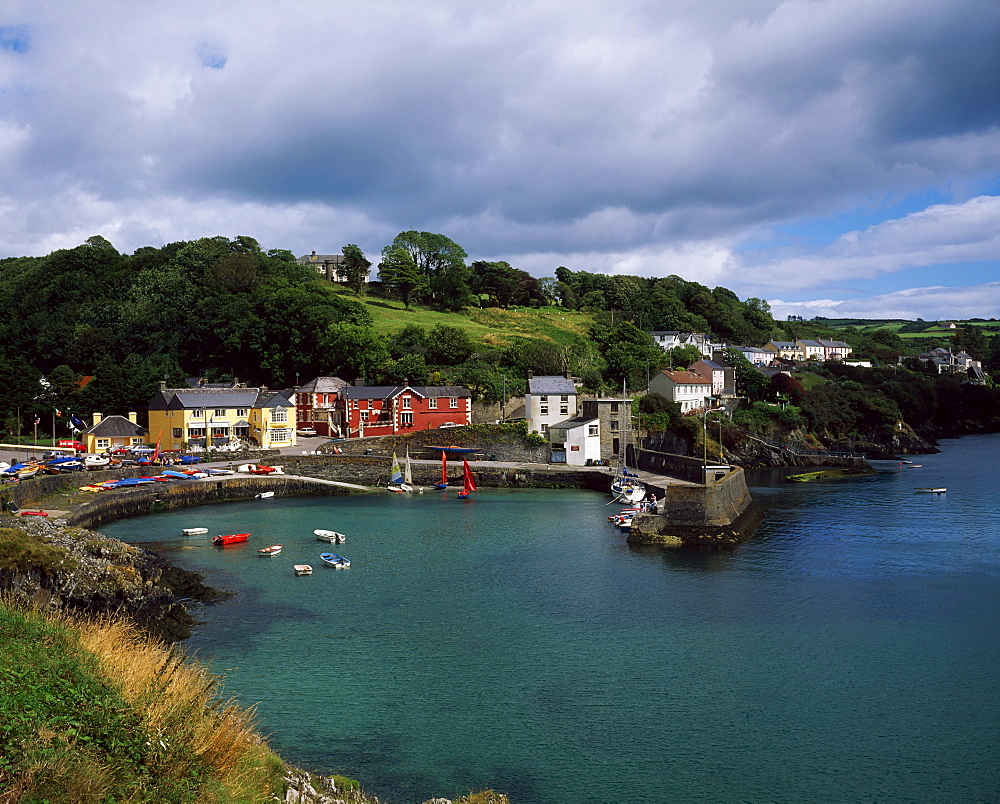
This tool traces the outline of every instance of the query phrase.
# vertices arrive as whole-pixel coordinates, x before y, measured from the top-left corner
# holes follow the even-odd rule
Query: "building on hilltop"
[[[308,255],[301,256],[296,259],[297,264],[312,266],[318,273],[329,281],[341,283],[346,282],[348,278],[341,272],[346,258],[344,254],[320,255],[314,250]]]

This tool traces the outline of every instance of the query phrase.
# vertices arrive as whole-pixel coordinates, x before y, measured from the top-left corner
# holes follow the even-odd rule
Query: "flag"
[[[58,409],[54,409],[54,412],[56,416],[60,417],[62,416],[62,412]]]
[[[73,425],[77,430],[81,430],[85,429],[85,423],[80,419],[74,415],[70,415],[70,419]]]
[[[35,421],[34,422],[34,426],[38,426],[40,423],[40,417],[36,417]]]

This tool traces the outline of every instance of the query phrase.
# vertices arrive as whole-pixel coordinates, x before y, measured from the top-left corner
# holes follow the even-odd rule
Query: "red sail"
[[[442,449],[442,455],[441,478],[440,483],[443,487],[448,485],[447,470],[447,453]]]
[[[464,479],[464,493],[468,494],[469,492],[477,490],[473,474],[467,460],[463,459]]]

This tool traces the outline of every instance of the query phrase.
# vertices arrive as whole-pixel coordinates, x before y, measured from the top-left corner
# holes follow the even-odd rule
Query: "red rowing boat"
[[[220,546],[226,546],[247,541],[249,537],[249,533],[220,535],[213,538],[213,544]]]

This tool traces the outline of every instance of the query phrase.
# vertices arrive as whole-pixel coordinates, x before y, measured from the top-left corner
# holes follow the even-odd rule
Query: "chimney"
[[[568,379],[572,379],[570,369],[569,371],[568,369],[564,371],[564,378]]]
[[[532,371],[528,371],[527,374],[527,379],[529,379],[529,380],[533,378],[533,373]]]
[[[165,381],[159,381],[158,386],[159,386],[159,390],[162,394],[166,389],[166,385]]]
[[[408,377],[404,377],[403,384],[404,387],[408,387],[409,385],[409,379]]]
[[[135,412],[130,412],[129,411],[128,416],[129,421],[133,424],[137,424],[137,413]]]
[[[96,426],[101,422],[103,417],[101,413],[94,412],[93,415],[93,425]]]
[[[364,387],[365,383],[363,378],[360,377],[355,379],[353,383],[355,387]]]

